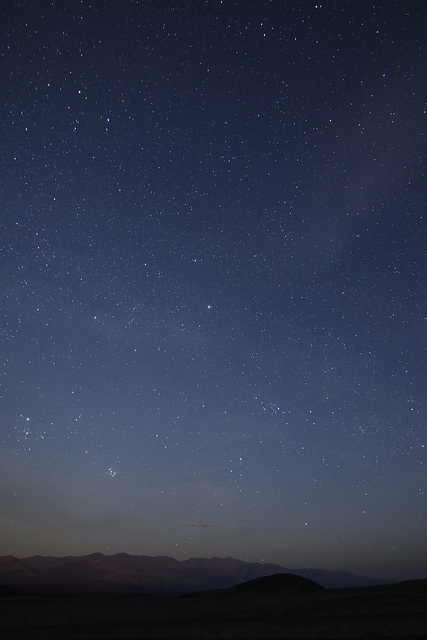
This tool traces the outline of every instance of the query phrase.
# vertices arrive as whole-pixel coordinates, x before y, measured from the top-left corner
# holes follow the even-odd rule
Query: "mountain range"
[[[20,559],[13,556],[0,556],[0,592],[4,594],[20,592],[41,593],[62,593],[76,592],[92,593],[179,594],[232,587],[254,579],[279,574],[293,574],[313,581],[322,587],[331,588],[370,586],[385,584],[384,580],[377,580],[341,571],[327,571],[312,569],[290,569],[271,563],[252,563],[230,558],[192,558],[182,561],[166,556],[129,555],[125,553],[110,555],[96,553],[83,556],[50,557],[36,556]]]

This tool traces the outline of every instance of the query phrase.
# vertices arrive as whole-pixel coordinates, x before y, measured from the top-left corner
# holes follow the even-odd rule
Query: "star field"
[[[0,445],[1,545],[4,553],[19,556],[122,552],[185,557],[223,555],[287,566],[346,570],[382,577],[426,577],[426,377],[425,354],[426,245],[424,160],[425,140],[425,7],[423,2],[206,1],[30,2],[23,0],[1,8],[0,311]]]

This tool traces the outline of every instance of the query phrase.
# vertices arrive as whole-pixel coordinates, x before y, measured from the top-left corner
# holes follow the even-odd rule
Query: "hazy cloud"
[[[187,527],[194,528],[206,529],[219,528],[219,524],[209,523],[202,523],[184,520],[181,520],[180,523],[185,526]]]

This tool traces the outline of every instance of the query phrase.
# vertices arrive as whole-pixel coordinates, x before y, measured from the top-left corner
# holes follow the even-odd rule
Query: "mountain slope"
[[[315,582],[324,587],[332,588],[373,585],[381,582],[343,572],[331,572],[305,569],[301,570],[292,570],[270,563],[250,563],[231,558],[192,558],[181,562],[167,556],[133,556],[123,553],[110,556],[96,553],[78,557],[68,556],[61,558],[35,556],[23,559],[18,559],[11,556],[0,558],[0,587],[15,588],[34,591],[76,591],[131,593],[184,593],[232,587],[256,579],[277,574],[292,574]]]

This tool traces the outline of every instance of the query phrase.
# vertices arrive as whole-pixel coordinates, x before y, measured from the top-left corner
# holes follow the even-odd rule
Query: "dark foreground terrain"
[[[325,589],[307,579],[289,574],[280,574],[250,581],[236,587],[175,597],[147,596],[134,596],[70,597],[7,595],[0,598],[0,638],[7,639],[31,638],[35,640],[64,639],[185,638],[414,638],[427,637],[427,581],[422,580],[382,586],[341,589]]]

